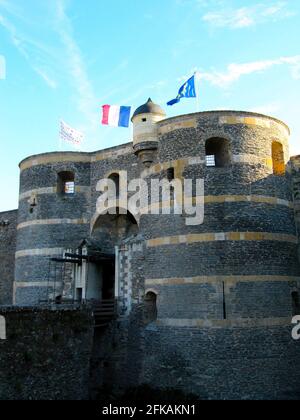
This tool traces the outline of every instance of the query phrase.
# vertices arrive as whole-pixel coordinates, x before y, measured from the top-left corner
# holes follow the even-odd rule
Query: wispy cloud
[[[0,15],[0,25],[5,29],[9,36],[13,45],[29,64],[32,69],[41,77],[50,88],[56,89],[57,83],[48,73],[46,62],[48,61],[51,56],[51,53],[48,48],[44,45],[38,42],[34,41],[20,30],[15,27],[10,20],[1,14]],[[12,10],[6,7],[6,2],[0,2],[0,7],[4,7],[5,10]],[[44,62],[41,67],[39,61]],[[32,50],[34,50],[34,54],[32,54]],[[44,60],[40,59],[44,56]]]
[[[259,113],[269,115],[274,115],[274,116],[280,112],[281,110],[281,106],[279,102],[272,102],[257,106],[256,106],[250,109],[251,112]]]
[[[200,78],[207,81],[211,84],[225,89],[235,82],[237,82],[241,77],[257,73],[262,73],[276,66],[286,66],[295,80],[300,80],[300,55],[283,57],[272,60],[265,60],[243,63],[233,63],[229,64],[224,72],[213,69],[210,71],[205,71],[196,68],[192,70],[200,72]],[[179,79],[182,80],[186,79],[187,75],[186,75]]]
[[[55,89],[59,86],[58,85],[56,81],[52,78],[51,78],[47,72],[47,70],[41,68],[33,67],[33,68],[38,75],[40,75],[40,76],[50,88]]]
[[[61,81],[65,78],[72,87],[72,98],[75,98],[76,104],[85,121],[84,125],[81,129],[95,130],[98,125],[98,119],[97,110],[98,100],[94,92],[93,87],[88,75],[83,55],[74,37],[72,23],[66,12],[67,3],[63,0],[55,0],[48,12],[53,13],[49,15],[48,26],[48,30],[52,30],[52,35],[58,36],[58,42],[54,45],[49,45],[32,34],[38,30],[36,21],[26,18],[24,11],[10,5],[4,0],[0,0],[0,25],[5,29],[9,36],[12,43],[35,73],[52,89],[56,89]],[[127,61],[123,60],[120,65],[123,68],[129,65]],[[51,27],[49,22],[54,22]]]
[[[207,23],[216,28],[222,28],[237,29],[250,27],[269,22],[275,22],[294,16],[295,12],[289,9],[288,3],[284,1],[279,2],[268,5],[260,3],[254,5],[235,9],[226,7],[215,11],[210,11],[203,15],[202,20]]]
[[[77,102],[78,108],[84,115],[90,128],[96,128],[97,124],[97,115],[96,111],[98,101],[94,92],[92,84],[88,76],[84,58],[80,49],[74,37],[73,32],[72,24],[66,12],[66,6],[65,2],[61,0],[56,0],[56,22],[55,27],[65,51],[67,60],[66,61],[67,70],[71,78],[71,82],[77,94]]]

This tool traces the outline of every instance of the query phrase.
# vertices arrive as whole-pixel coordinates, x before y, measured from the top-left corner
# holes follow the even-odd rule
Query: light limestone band
[[[134,153],[131,145],[118,150],[109,150],[97,153],[89,153],[71,152],[73,153],[66,152],[49,154],[31,157],[21,162],[20,167],[21,171],[30,168],[34,166],[60,163],[66,162],[79,163],[89,163],[103,160],[108,159],[113,159],[125,155]]]
[[[264,318],[238,319],[216,320],[190,319],[176,319],[164,318],[156,320],[156,324],[168,327],[188,328],[230,328],[234,327],[238,328],[259,327],[282,326],[291,326],[291,318]]]
[[[170,121],[169,123],[165,124],[161,124],[158,130],[158,135],[163,135],[176,130],[185,129],[196,128],[197,126],[197,120],[194,116],[194,118],[186,119],[185,120],[180,122],[178,121]]]
[[[19,197],[19,201],[21,201],[25,199],[30,198],[33,196],[43,195],[48,194],[56,194],[57,192],[57,187],[55,186],[53,187],[48,187],[35,189],[21,193]],[[91,187],[87,186],[81,186],[77,185],[76,187],[75,185],[75,192],[78,193],[84,193],[89,194],[91,191]]]
[[[250,115],[246,115],[241,113],[239,116],[235,115],[223,115],[219,117],[219,125],[244,125],[260,127],[270,129],[275,125],[280,129],[283,135],[288,136],[290,135],[290,131],[288,126],[286,124],[279,120],[265,116]],[[176,130],[192,128],[197,128],[198,121],[197,120],[197,115],[193,116],[181,117],[179,122],[178,117],[171,118],[158,124],[160,129],[158,131],[160,135],[163,135]]]
[[[270,129],[275,123],[280,128],[283,135],[288,136],[290,135],[290,130],[288,126],[284,123],[282,121],[276,120],[272,118],[268,118],[247,116],[222,116],[218,119],[220,124],[229,125],[238,125],[242,124],[243,125],[256,126]]]
[[[91,158],[91,162],[95,162],[104,160],[109,159],[116,159],[121,156],[131,155],[133,153],[133,149],[132,145],[130,145],[118,150],[104,151],[99,153],[93,154]]]
[[[221,232],[219,233],[209,233],[197,234],[181,235],[166,237],[151,239],[146,242],[149,248],[162,246],[173,245],[185,244],[202,243],[208,242],[231,241],[273,241],[286,242],[296,244],[298,244],[298,237],[293,235],[261,232]]]
[[[48,256],[61,255],[63,254],[64,248],[42,248],[40,249],[30,249],[17,251],[15,255],[16,259],[24,257],[44,256]]]
[[[29,221],[21,223],[17,226],[18,230],[33,226],[37,226],[37,225],[41,226],[45,225],[49,226],[50,225],[66,225],[64,224],[80,225],[89,224],[89,223],[88,219],[45,219]]]
[[[277,205],[287,206],[288,207],[293,208],[294,206],[293,202],[287,200],[281,199],[274,197],[255,195],[222,195],[218,196],[205,196],[205,203],[231,202],[242,202],[263,203]]]
[[[260,276],[252,275],[237,275],[233,276],[201,276],[178,278],[170,278],[148,279],[145,281],[145,285],[148,286],[167,285],[165,286],[174,285],[199,284],[204,284],[224,282],[229,286],[231,285],[233,286],[241,282],[300,282],[300,277],[285,276],[267,275]]]
[[[14,285],[16,289],[19,288],[39,287],[51,287],[58,286],[62,285],[62,282],[57,281],[57,282],[52,281],[48,282],[49,281],[45,281],[43,282],[15,282]]]
[[[292,202],[274,197],[261,196],[251,195],[225,195],[211,196],[204,196],[204,204],[227,203],[236,203],[240,202],[255,203],[260,203],[274,205],[278,205],[288,207],[292,209],[294,208],[294,204]],[[149,214],[158,210],[168,208],[174,206],[174,200],[154,203],[146,207],[140,209],[140,215]],[[202,198],[201,196],[197,197],[193,197],[192,202],[192,205],[195,206],[197,202],[199,203]],[[185,200],[190,200],[189,198],[185,197]],[[191,204],[191,203],[181,203],[184,204]]]

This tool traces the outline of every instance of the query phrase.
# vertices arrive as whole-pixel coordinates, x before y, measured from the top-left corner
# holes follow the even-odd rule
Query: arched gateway
[[[101,302],[111,303],[120,298],[122,310],[128,310],[131,289],[130,266],[132,253],[130,244],[138,242],[137,236],[139,231],[137,221],[131,213],[123,214],[117,209],[116,214],[111,214],[99,215],[93,227],[90,238],[83,241],[75,252],[82,257],[82,261],[75,266],[75,288],[76,300],[82,300],[93,301],[94,303]]]

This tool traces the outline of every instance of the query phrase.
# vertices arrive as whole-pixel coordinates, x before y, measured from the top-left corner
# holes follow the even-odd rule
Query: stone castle
[[[29,157],[21,162],[19,210],[0,213],[0,313],[6,319],[7,339],[0,342],[0,377],[6,371],[2,396],[13,398],[19,393],[25,399],[28,391],[23,370],[18,371],[19,388],[11,384],[6,366],[13,354],[24,363],[23,330],[34,339],[30,346],[30,361],[40,360],[36,350],[41,340],[47,340],[46,324],[55,338],[50,347],[62,357],[69,336],[74,350],[85,357],[68,360],[68,370],[76,369],[85,384],[93,382],[122,389],[145,384],[162,389],[171,388],[194,394],[204,399],[295,399],[300,398],[300,344],[291,338],[291,318],[300,312],[300,271],[298,246],[300,222],[300,157],[289,157],[289,128],[281,121],[264,115],[247,112],[225,111],[204,112],[168,118],[163,110],[150,99],[133,114],[133,142],[94,153],[68,152],[49,153]],[[99,214],[96,210],[98,181],[107,177],[114,182],[118,192],[122,187],[124,170],[128,179],[163,180],[204,179],[204,224],[188,226],[183,214],[150,214],[149,208],[135,214],[120,212],[124,207],[121,199],[116,202],[116,214]],[[85,327],[78,332],[80,339],[76,341],[70,325],[76,325],[82,309]],[[64,379],[50,386],[52,375],[48,376],[48,393],[54,398]],[[61,397],[86,398],[75,386],[72,396],[60,388]],[[165,204],[161,198],[148,206],[161,209]],[[37,373],[36,389],[43,387],[42,375]],[[63,342],[59,337],[55,324],[64,332]],[[81,308],[89,307],[89,302],[93,304],[90,315]],[[88,334],[89,326],[98,328]],[[36,327],[43,330],[37,338]],[[72,378],[68,377],[68,385],[71,390]],[[36,398],[45,395],[36,390]],[[71,321],[73,310],[76,320]]]

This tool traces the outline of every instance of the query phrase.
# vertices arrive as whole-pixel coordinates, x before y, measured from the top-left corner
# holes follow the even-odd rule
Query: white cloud
[[[59,82],[66,78],[72,87],[77,106],[86,121],[86,126],[80,128],[92,131],[98,126],[99,117],[97,110],[99,103],[95,95],[91,81],[89,79],[83,56],[73,34],[72,24],[66,12],[66,2],[63,0],[57,0],[51,4],[52,7],[48,10],[49,18],[45,25],[58,36],[59,42],[51,46],[31,34],[33,34],[39,30],[37,22],[26,18],[22,10],[9,8],[6,1],[0,0],[0,7],[3,10],[3,14],[0,13],[0,24],[7,32],[13,45],[29,64],[33,71],[52,89],[57,89]],[[119,66],[124,69],[128,64],[127,60],[123,60]],[[12,19],[8,18],[10,15]]]
[[[73,30],[71,22],[66,13],[64,0],[57,0],[56,5],[56,22],[55,27],[66,53],[66,60],[65,64],[68,72],[71,77],[72,84],[77,94],[77,102],[78,108],[84,115],[87,120],[90,129],[98,127],[98,116],[96,112],[98,100],[95,95],[91,82],[88,76],[86,67],[82,53],[73,35]]]
[[[7,32],[10,37],[12,43],[29,64],[34,71],[43,79],[50,88],[56,89],[57,83],[54,79],[49,76],[45,63],[41,69],[39,65],[36,61],[36,58],[42,54],[48,57],[51,55],[49,51],[46,46],[40,43],[32,41],[31,39],[15,27],[7,18],[0,14],[0,24]],[[35,52],[33,59],[33,54],[29,53],[33,48]],[[0,6],[2,6],[1,2]]]
[[[271,102],[269,103],[251,108],[250,111],[253,112],[267,115],[271,115],[275,116],[280,113],[281,109],[281,106],[279,102]]]
[[[220,10],[207,12],[201,19],[212,26],[217,28],[225,27],[223,28],[237,29],[249,27],[268,22],[276,22],[295,15],[293,11],[289,10],[287,2],[281,1],[268,6],[262,3],[256,4],[252,6],[237,8],[239,9],[225,8]]]
[[[229,87],[232,83],[236,82],[243,76],[250,75],[256,73],[261,73],[266,71],[276,66],[281,66],[285,65],[290,69],[293,79],[300,80],[300,55],[295,55],[297,56],[282,57],[272,60],[264,60],[252,62],[244,63],[240,64],[236,63],[229,64],[226,71],[224,72],[213,70],[209,72],[204,72],[200,70],[196,69],[200,74],[200,78],[207,81],[213,85],[223,88]]]
[[[34,69],[46,83],[50,88],[55,89],[58,87],[57,82],[48,75],[46,70],[39,68],[34,67]]]

